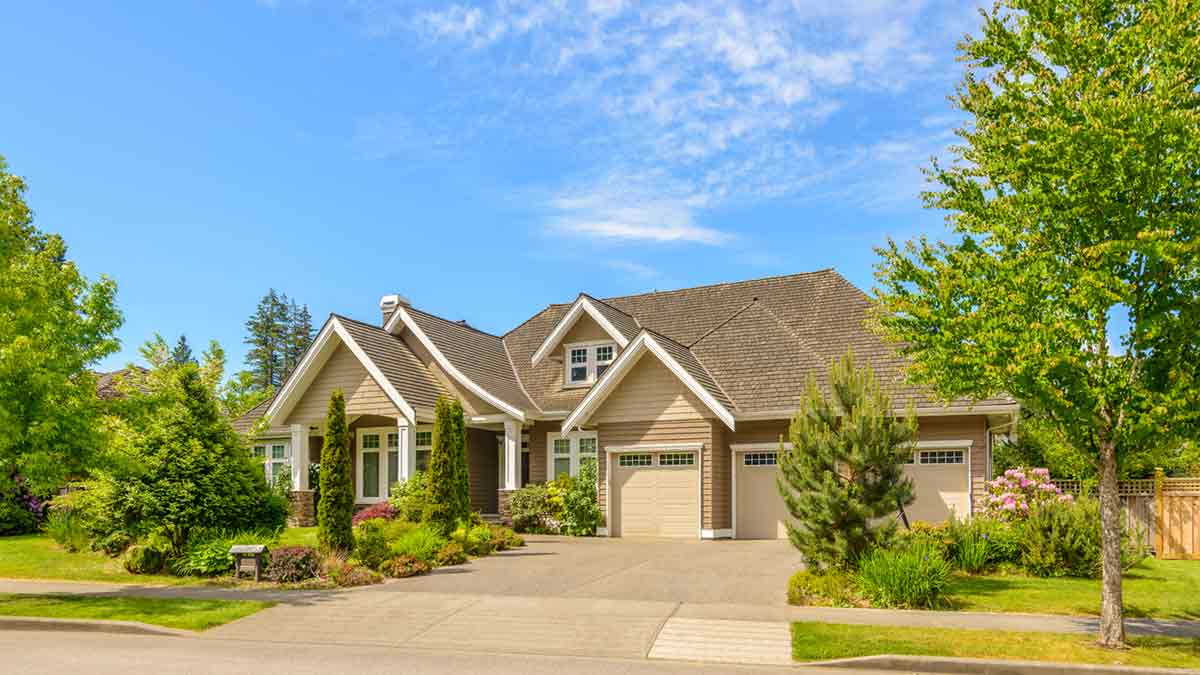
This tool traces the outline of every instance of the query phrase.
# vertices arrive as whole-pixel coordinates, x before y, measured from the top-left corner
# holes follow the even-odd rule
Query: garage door
[[[905,466],[905,472],[913,480],[916,501],[904,510],[910,521],[920,521],[939,523],[948,520],[953,511],[960,519],[969,516],[969,485],[966,449],[938,449],[934,450],[918,450],[912,463]]]
[[[735,455],[736,487],[736,527],[735,534],[738,539],[774,539],[787,537],[785,523],[788,517],[786,506],[778,491],[776,477],[778,473],[777,451],[755,451],[751,452],[740,452]]]
[[[611,481],[611,534],[615,536],[630,536],[695,538],[699,536],[699,476],[696,452],[622,453],[614,457]]]

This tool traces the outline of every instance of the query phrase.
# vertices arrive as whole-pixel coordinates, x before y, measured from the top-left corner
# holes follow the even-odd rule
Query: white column
[[[521,462],[520,464],[521,441],[521,423],[513,418],[504,422],[505,437],[504,442],[504,490],[514,490],[519,488]]]
[[[400,481],[407,481],[416,471],[415,442],[415,435],[416,429],[415,424],[402,417],[398,417],[398,432],[399,442],[397,455],[399,460],[398,477]],[[391,461],[390,452],[388,461]]]
[[[308,437],[308,430],[306,425],[294,424],[290,426],[291,432],[291,456],[292,488],[296,490],[306,490],[310,489],[308,482],[309,456]]]

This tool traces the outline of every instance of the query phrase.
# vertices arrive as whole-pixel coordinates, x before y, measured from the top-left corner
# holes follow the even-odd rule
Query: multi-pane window
[[[381,434],[377,432],[361,433],[360,438],[359,466],[360,478],[360,497],[367,499],[378,499],[380,495],[380,487],[379,483],[381,459]]]
[[[744,466],[775,466],[777,463],[777,453],[773,452],[749,452],[744,454],[743,459]]]
[[[399,432],[392,432],[387,434],[388,470],[388,488],[399,481]]]
[[[568,385],[582,385],[594,383],[609,367],[615,359],[616,353],[615,346],[610,343],[596,344],[568,345],[567,349],[566,368],[565,378]]]
[[[582,462],[587,461],[595,462],[598,456],[598,449],[596,431],[576,431],[566,434],[559,434],[553,433],[548,435],[549,458],[548,456],[549,476],[551,480],[561,475],[577,476]]]
[[[416,431],[415,437],[416,471],[426,471],[428,467],[432,446],[432,431]]]
[[[663,453],[659,455],[659,466],[687,466],[694,465],[695,461],[695,453]]]
[[[618,464],[622,467],[630,467],[653,466],[653,456],[650,454],[622,454],[618,456]]]
[[[956,464],[961,464],[965,463],[965,451],[961,450],[932,450],[932,451],[919,451],[919,463],[923,465]]]
[[[253,454],[264,461],[264,474],[268,484],[273,484],[279,476],[290,476],[290,469],[287,443],[269,443],[271,444],[253,446]]]

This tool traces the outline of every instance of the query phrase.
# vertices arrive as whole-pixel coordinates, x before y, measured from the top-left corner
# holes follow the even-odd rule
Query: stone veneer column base
[[[288,522],[289,527],[311,527],[316,525],[316,507],[313,490],[292,490],[290,494],[290,506]]]
[[[498,489],[498,512],[501,523],[509,527],[513,525],[509,503],[509,499],[511,495],[515,490]]]

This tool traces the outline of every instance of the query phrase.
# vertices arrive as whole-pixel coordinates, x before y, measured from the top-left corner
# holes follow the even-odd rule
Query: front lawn
[[[166,575],[134,575],[125,570],[119,558],[111,558],[101,553],[89,551],[72,553],[65,550],[44,534],[0,537],[0,578],[81,581],[92,581],[133,584],[163,584],[176,585],[208,583],[207,579]]]
[[[1094,579],[986,575],[980,576],[954,575],[946,592],[954,609],[971,611],[1093,615],[1099,615],[1100,599],[1099,581]],[[1200,620],[1200,562],[1193,561],[1149,559],[1126,573],[1124,584],[1124,603],[1127,616]]]
[[[318,544],[317,533],[318,527],[306,527],[300,528],[290,527],[285,529],[281,532],[278,541],[274,544],[277,546],[306,546],[317,548]]]
[[[1129,637],[1131,648],[1124,651],[1105,650],[1094,646],[1094,636],[1049,633],[986,631],[957,629],[867,626],[802,622],[792,623],[792,657],[798,661],[819,661],[886,654],[899,655],[1036,660],[1113,665],[1194,668],[1200,667],[1200,638]]]
[[[0,594],[0,615],[49,618],[135,621],[172,628],[201,631],[245,617],[274,605],[269,602],[241,600],[236,601],[171,598],[152,598],[76,595],[46,595]]]

